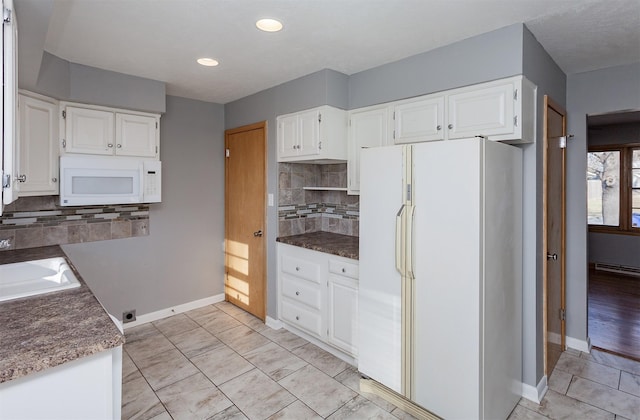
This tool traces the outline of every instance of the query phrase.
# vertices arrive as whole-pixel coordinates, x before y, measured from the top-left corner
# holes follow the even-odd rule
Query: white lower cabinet
[[[0,384],[0,420],[45,419],[51,420],[86,419],[121,419],[122,346],[113,348],[54,367]]]
[[[358,354],[356,346],[358,286],[358,261],[285,244],[278,242],[279,317],[281,321],[318,339],[353,357]]]

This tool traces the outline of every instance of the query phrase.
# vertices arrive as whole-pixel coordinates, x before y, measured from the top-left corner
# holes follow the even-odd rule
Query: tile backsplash
[[[319,231],[324,231],[354,236],[359,236],[359,196],[347,195],[346,191],[326,190],[310,190],[303,187],[340,188],[346,189],[347,181],[347,168],[346,163],[325,165],[293,163],[279,163],[278,213],[279,223],[279,236],[286,236]]]
[[[4,208],[3,214],[0,218],[0,240],[9,240],[10,247],[1,250],[30,248],[49,245],[56,245],[78,243],[149,235],[149,206],[145,204],[102,206],[85,206],[63,207],[58,205],[59,196],[40,196],[38,197],[22,197]]]

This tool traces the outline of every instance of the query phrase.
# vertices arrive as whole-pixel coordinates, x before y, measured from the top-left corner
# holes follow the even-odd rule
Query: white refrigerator
[[[379,383],[437,415],[447,419],[505,419],[521,397],[522,203],[522,152],[517,147],[478,138],[363,149],[361,153],[359,321],[358,368],[362,375]]]

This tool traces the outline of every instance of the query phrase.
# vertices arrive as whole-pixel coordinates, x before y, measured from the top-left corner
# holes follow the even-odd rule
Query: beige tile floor
[[[283,329],[273,330],[251,315],[228,303],[222,302],[127,330],[123,364],[122,419],[356,419],[412,419],[409,415],[374,395],[359,392],[359,376],[356,369],[314,345]],[[549,381],[550,390],[540,406],[522,399],[509,419],[636,419],[640,418],[640,363],[597,352],[590,355],[570,351],[563,354]]]

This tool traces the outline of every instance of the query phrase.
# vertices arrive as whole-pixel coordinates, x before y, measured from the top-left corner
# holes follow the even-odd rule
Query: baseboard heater
[[[622,274],[633,276],[640,277],[640,268],[636,267],[632,267],[612,264],[600,263],[595,263],[595,269],[600,271],[604,271]]]

